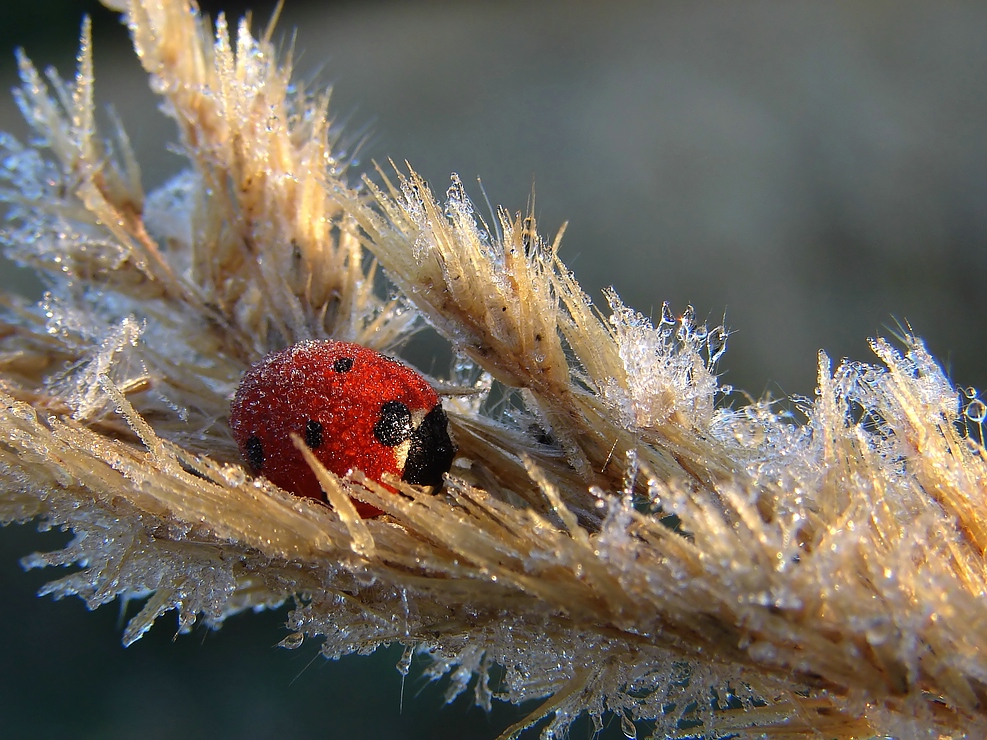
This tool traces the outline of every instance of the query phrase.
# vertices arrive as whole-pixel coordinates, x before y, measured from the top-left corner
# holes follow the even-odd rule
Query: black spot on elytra
[[[305,444],[311,449],[315,449],[322,445],[323,441],[323,426],[320,421],[312,420],[308,420],[305,429]]]
[[[248,462],[255,472],[259,471],[263,468],[264,456],[263,446],[258,436],[251,436],[246,440],[245,447],[245,454]]]
[[[421,424],[411,436],[411,445],[402,476],[403,480],[416,485],[442,486],[443,474],[449,471],[456,452],[456,447],[451,440],[448,433],[448,418],[439,403],[424,418]]]
[[[411,436],[412,428],[412,419],[410,411],[404,403],[397,401],[389,401],[383,404],[380,417],[373,429],[376,439],[382,444],[389,447],[393,447],[400,444]]]
[[[350,357],[338,357],[333,363],[333,371],[337,373],[346,373],[350,371],[354,363],[354,359]]]

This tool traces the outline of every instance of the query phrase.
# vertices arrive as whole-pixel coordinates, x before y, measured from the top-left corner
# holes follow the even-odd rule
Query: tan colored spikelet
[[[53,596],[80,595],[92,608],[119,598],[154,593],[123,633],[129,645],[167,611],[176,610],[184,633],[199,619],[215,627],[234,612],[294,601],[287,648],[314,637],[330,659],[397,641],[431,659],[428,677],[449,676],[449,700],[473,685],[475,703],[546,701],[505,738],[549,717],[542,737],[558,736],[580,715],[616,714],[629,735],[637,720],[655,720],[655,737],[738,734],[781,738],[974,737],[987,733],[987,506],[987,456],[978,433],[984,405],[955,391],[917,337],[871,344],[882,365],[846,362],[836,368],[820,353],[818,397],[802,401],[805,425],[778,417],[767,400],[728,408],[715,375],[727,333],[664,310],[656,325],[608,292],[609,314],[592,305],[558,255],[561,235],[546,241],[531,215],[499,209],[492,228],[479,219],[458,177],[442,199],[407,165],[359,178],[335,154],[326,97],[291,87],[291,66],[241,21],[233,39],[223,15],[212,29],[187,0],[114,2],[129,25],[139,57],[177,126],[189,169],[147,195],[124,133],[108,144],[95,130],[91,37],[85,22],[75,82],[45,81],[23,57],[18,102],[42,144],[28,146],[4,136],[0,196],[9,206],[1,237],[9,256],[45,274],[50,290],[39,306],[3,295],[0,319],[0,520],[67,525],[77,535],[64,550],[26,558],[27,567],[79,563],[81,569],[45,587]],[[461,455],[440,495],[396,481],[334,476],[299,444],[325,489],[330,506],[293,496],[244,471],[228,428],[228,404],[243,371],[267,352],[305,338],[334,337],[393,352],[424,320],[449,342],[459,360],[448,378],[438,379]],[[386,512],[377,519],[359,519],[350,497]],[[508,397],[507,411],[492,413],[491,390]],[[382,296],[378,264],[398,292]],[[500,689],[487,680],[494,665],[504,667]]]

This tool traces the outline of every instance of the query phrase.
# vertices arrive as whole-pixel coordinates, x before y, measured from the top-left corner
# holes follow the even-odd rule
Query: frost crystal
[[[328,659],[403,643],[402,676],[416,654],[427,658],[426,677],[445,682],[447,701],[467,692],[478,705],[545,700],[505,738],[543,721],[542,738],[562,737],[575,718],[587,713],[597,731],[612,714],[627,736],[974,737],[987,733],[987,569],[987,459],[983,446],[984,406],[972,388],[959,395],[917,338],[871,343],[881,365],[820,359],[817,396],[796,401],[805,423],[776,411],[769,399],[729,408],[715,374],[728,334],[664,307],[656,325],[607,292],[611,316],[603,318],[558,257],[561,235],[544,239],[533,215],[499,209],[492,227],[480,219],[457,176],[441,202],[413,170],[353,179],[327,120],[326,99],[290,85],[291,67],[241,21],[234,39],[223,15],[213,30],[188,1],[111,0],[129,25],[137,52],[177,129],[188,169],[146,196],[125,133],[104,141],[94,124],[91,42],[86,22],[75,79],[42,78],[23,57],[17,101],[37,136],[31,145],[0,137],[0,196],[7,209],[0,240],[10,257],[39,271],[50,291],[38,306],[4,295],[0,308],[0,520],[71,528],[74,539],[63,551],[26,557],[25,566],[76,565],[78,569],[43,589],[57,598],[78,594],[93,608],[115,599],[147,601],[123,632],[126,644],[138,639],[161,614],[175,610],[183,633],[199,619],[216,628],[232,613],[293,602],[285,648],[316,638]],[[385,487],[355,471],[341,480],[311,459],[329,504],[295,498],[243,469],[228,427],[229,401],[244,370],[267,352],[306,338],[333,337],[392,352],[417,329],[419,316],[449,341],[458,360],[442,390],[460,455],[440,494],[391,480]],[[351,497],[386,512],[368,521],[356,516]],[[382,296],[381,269],[397,292]]]
[[[617,381],[612,381],[600,391],[623,412],[627,425],[651,429],[659,428],[678,413],[689,423],[698,428],[708,427],[713,411],[714,396],[719,391],[713,369],[725,349],[726,330],[720,325],[710,331],[705,324],[696,327],[692,307],[678,319],[673,318],[667,303],[663,305],[659,328],[655,329],[647,318],[623,304],[612,289],[605,293],[612,312],[610,321],[626,379],[626,392]]]

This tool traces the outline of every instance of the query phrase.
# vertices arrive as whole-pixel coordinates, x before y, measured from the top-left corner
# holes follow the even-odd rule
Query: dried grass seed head
[[[984,732],[987,625],[984,616],[984,448],[960,430],[957,394],[919,340],[906,336],[904,353],[874,342],[882,366],[820,360],[819,391],[798,427],[760,401],[741,408],[718,407],[715,368],[726,334],[662,312],[656,326],[608,294],[611,316],[600,315],[529,216],[501,210],[493,235],[477,217],[457,179],[441,204],[413,170],[356,187],[334,154],[325,98],[292,88],[267,34],[255,39],[244,21],[233,39],[222,16],[213,31],[188,2],[120,2],[140,57],[177,128],[190,169],[152,194],[143,193],[136,161],[122,133],[110,151],[96,132],[88,22],[74,83],[41,77],[24,57],[19,102],[40,141],[35,146],[3,138],[4,245],[11,256],[45,274],[50,292],[38,307],[5,296],[0,359],[0,514],[5,522],[37,519],[76,531],[66,550],[28,559],[28,566],[79,563],[82,569],[47,587],[56,596],[80,594],[91,606],[154,592],[124,635],[131,642],[168,610],[178,610],[182,632],[201,617],[213,626],[240,610],[295,600],[290,644],[318,636],[329,658],[399,640],[432,657],[431,676],[451,675],[450,699],[477,677],[475,699],[480,705],[554,695],[526,723],[552,715],[545,733],[562,732],[579,713],[655,719],[658,735],[702,731],[846,737],[893,732],[960,737]],[[336,337],[387,350],[408,335],[419,312],[471,362],[520,395],[526,416],[552,435],[539,442],[521,425],[483,415],[481,405],[462,399],[452,425],[466,459],[440,498],[393,479],[400,496],[358,474],[342,480],[311,459],[334,509],[298,499],[243,471],[226,427],[227,403],[243,368],[271,349],[305,338]],[[374,291],[377,259],[401,296],[387,300]],[[387,512],[381,519],[361,521],[348,501],[351,496]],[[499,694],[488,685],[493,664],[506,667]]]

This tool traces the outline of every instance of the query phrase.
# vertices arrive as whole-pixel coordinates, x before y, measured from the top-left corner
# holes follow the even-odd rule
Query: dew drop
[[[987,406],[977,398],[968,404],[965,411],[965,414],[970,421],[981,425],[987,418]]]
[[[300,632],[296,632],[288,635],[277,644],[281,647],[292,650],[296,649],[302,645],[304,641],[304,634]]]
[[[626,738],[637,739],[637,728],[629,716],[622,712],[620,716],[621,718],[620,725],[621,723],[621,730]]]
[[[710,332],[708,336],[707,343],[710,366],[714,366],[726,350],[727,344],[727,332],[721,327],[717,327]]]
[[[674,325],[676,322],[674,316],[668,303],[666,301],[662,306],[660,322],[660,325]]]
[[[408,644],[404,649],[402,656],[396,667],[399,673],[403,676],[407,676],[410,670],[414,651],[414,646]]]
[[[245,482],[246,478],[245,474],[242,468],[230,465],[223,468],[221,475],[225,483],[232,487],[239,487]]]

